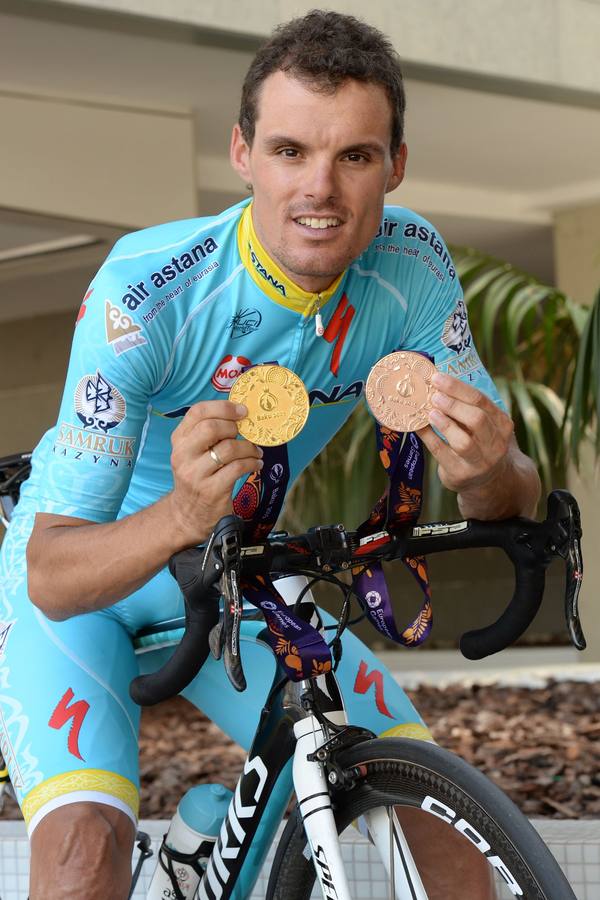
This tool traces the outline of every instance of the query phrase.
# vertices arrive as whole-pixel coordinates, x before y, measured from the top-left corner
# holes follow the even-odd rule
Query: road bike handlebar
[[[566,561],[565,610],[568,632],[573,644],[582,651],[586,645],[579,617],[578,600],[583,574],[580,515],[576,500],[568,491],[557,490],[548,495],[546,520],[540,522],[518,517],[496,522],[473,520],[420,524],[392,533],[384,531],[360,538],[356,532],[349,532],[341,525],[319,526],[302,535],[275,534],[260,543],[242,547],[243,521],[236,516],[222,517],[206,544],[175,554],[168,564],[184,595],[186,614],[185,635],[166,665],[155,673],[133,679],[130,688],[131,697],[141,705],[151,705],[179,693],[196,676],[211,649],[218,658],[222,651],[229,678],[239,691],[246,686],[239,651],[241,608],[239,583],[243,576],[298,573],[320,577],[372,563],[457,549],[492,547],[502,548],[513,564],[516,588],[506,608],[493,624],[464,633],[460,640],[460,650],[468,659],[479,659],[500,651],[517,640],[533,620],[541,603],[545,585],[545,572],[552,559],[561,557]],[[220,595],[224,597],[222,625],[218,625]]]

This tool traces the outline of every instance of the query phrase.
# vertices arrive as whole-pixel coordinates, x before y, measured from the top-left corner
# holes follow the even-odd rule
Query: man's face
[[[403,178],[407,150],[404,144],[395,159],[390,155],[391,109],[385,90],[378,85],[348,80],[332,94],[321,93],[286,73],[277,70],[265,80],[260,91],[254,141],[248,148],[238,126],[234,127],[231,149],[232,165],[245,181],[252,185],[254,194],[253,221],[259,239],[267,251],[291,280],[307,291],[323,291],[370,243],[380,224],[385,193],[395,188]]]

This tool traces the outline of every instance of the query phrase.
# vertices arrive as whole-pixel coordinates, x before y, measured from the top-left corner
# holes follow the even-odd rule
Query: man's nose
[[[305,185],[305,197],[312,199],[314,203],[323,204],[331,200],[337,199],[339,190],[335,171],[335,167],[330,161],[322,160],[318,160],[313,163],[310,169]]]

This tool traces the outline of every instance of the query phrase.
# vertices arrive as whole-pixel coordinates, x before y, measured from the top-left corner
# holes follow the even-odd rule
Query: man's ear
[[[386,186],[386,193],[393,191],[397,188],[404,178],[407,156],[407,145],[403,142],[393,160],[393,168]]]
[[[233,168],[240,176],[244,182],[251,183],[251,173],[249,157],[250,155],[250,150],[241,132],[240,126],[237,122],[233,128],[230,147],[230,161]]]

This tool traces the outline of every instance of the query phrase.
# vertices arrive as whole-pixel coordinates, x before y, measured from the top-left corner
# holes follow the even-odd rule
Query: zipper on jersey
[[[316,303],[315,322],[315,332],[318,337],[322,337],[324,333],[324,328],[320,311],[320,307],[321,297],[318,293],[315,303]]]

